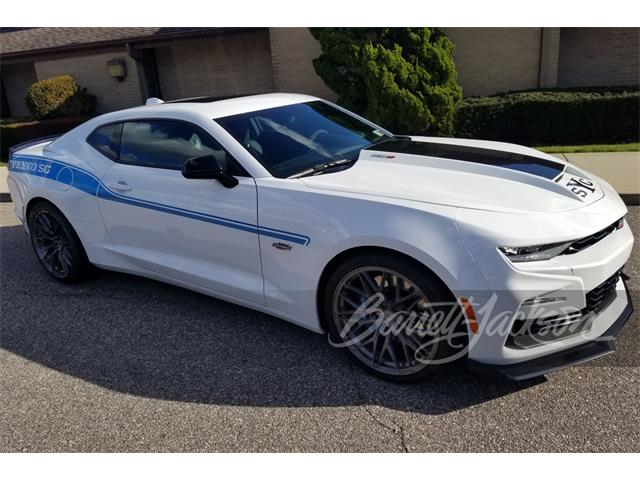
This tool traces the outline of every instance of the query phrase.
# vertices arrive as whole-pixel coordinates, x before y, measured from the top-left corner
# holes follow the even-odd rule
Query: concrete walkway
[[[628,203],[637,205],[640,201],[640,152],[612,152],[610,153],[580,153],[554,154],[554,156],[564,159],[589,172],[591,172],[609,182],[624,199]]]
[[[559,158],[564,159],[608,181],[624,199],[627,203],[636,205],[640,203],[640,152],[613,152],[611,153],[585,153],[553,154]],[[0,166],[0,202],[10,202],[7,183],[7,166]]]

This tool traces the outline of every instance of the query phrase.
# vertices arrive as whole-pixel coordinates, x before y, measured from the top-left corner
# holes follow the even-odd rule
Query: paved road
[[[0,204],[1,323],[0,328],[0,451],[622,451],[640,451],[640,385],[639,324],[637,315],[623,330],[618,341],[619,352],[594,363],[553,374],[544,381],[516,385],[497,382],[463,371],[445,371],[426,383],[406,386],[382,382],[357,370],[321,337],[266,315],[163,284],[121,274],[101,272],[92,280],[79,286],[62,286],[50,280],[40,268],[11,210],[12,204]],[[633,289],[639,289],[640,263],[636,253],[627,268]],[[632,207],[628,218],[640,236],[640,207]]]

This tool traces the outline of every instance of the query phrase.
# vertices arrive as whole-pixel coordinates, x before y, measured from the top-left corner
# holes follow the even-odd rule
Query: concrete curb
[[[635,206],[640,205],[640,194],[620,194],[620,196],[626,205],[631,206]]]
[[[8,170],[6,166],[0,166],[0,202],[11,202],[11,198],[9,194],[8,186],[7,181],[8,174]]]

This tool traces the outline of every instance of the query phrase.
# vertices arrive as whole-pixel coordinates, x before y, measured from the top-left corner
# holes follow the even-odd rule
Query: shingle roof
[[[129,40],[149,39],[209,32],[217,29],[207,28],[151,27],[128,27],[124,28],[116,27],[43,27],[41,28],[4,28],[0,30],[0,55],[16,54],[34,52],[41,50],[85,46],[96,44],[125,42]]]

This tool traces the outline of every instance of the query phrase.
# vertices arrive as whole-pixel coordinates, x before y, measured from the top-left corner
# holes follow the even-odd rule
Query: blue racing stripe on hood
[[[417,155],[484,164],[526,173],[551,180],[559,176],[564,170],[564,164],[550,160],[527,155],[491,149],[449,144],[433,143],[409,140],[403,137],[396,139],[391,139],[369,147],[365,150],[388,152],[392,153]]]

